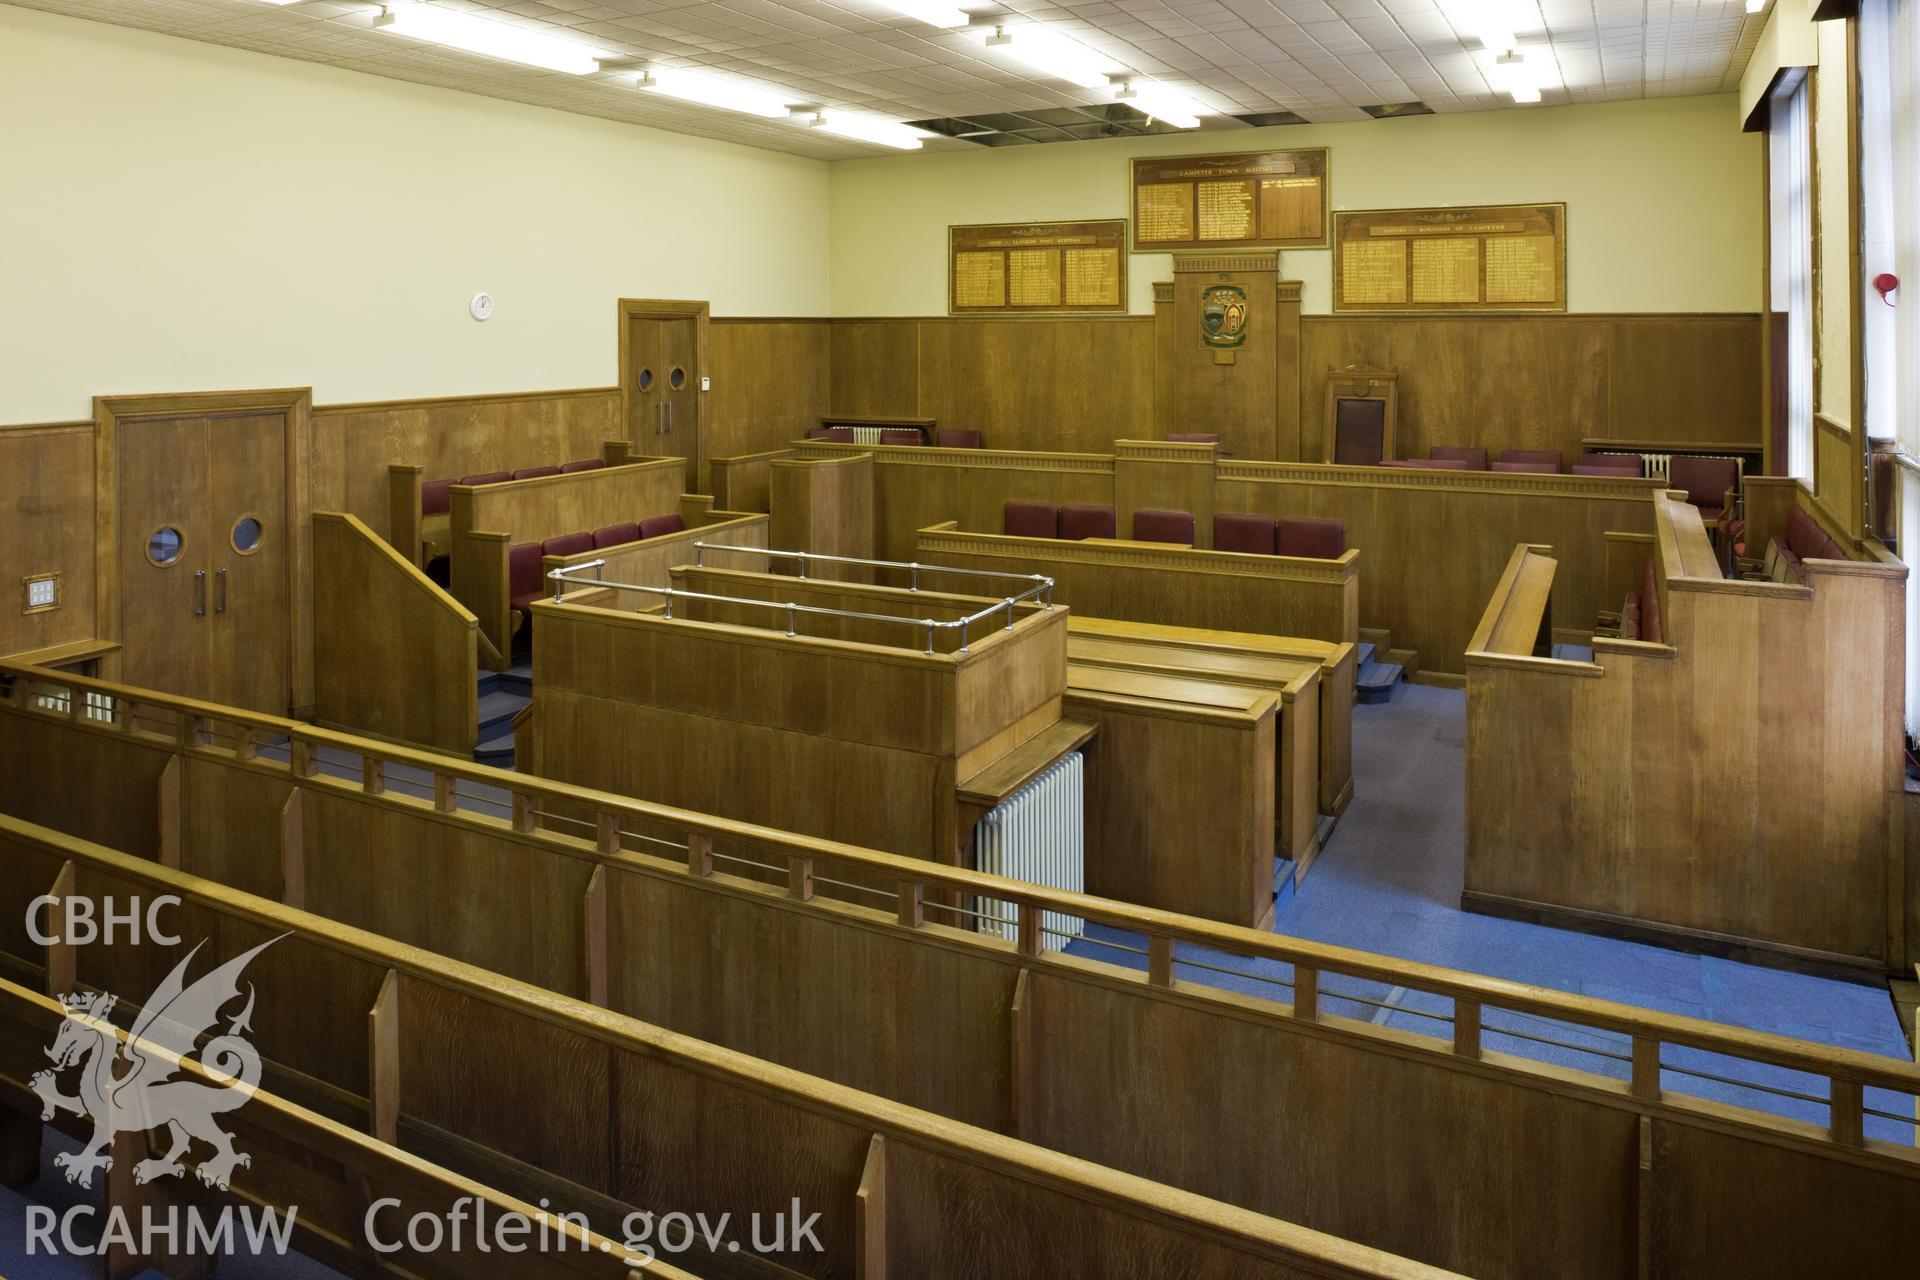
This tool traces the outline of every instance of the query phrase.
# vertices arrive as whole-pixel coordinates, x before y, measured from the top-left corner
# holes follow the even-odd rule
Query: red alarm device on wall
[[[1882,273],[1873,277],[1872,286],[1886,304],[1890,306],[1895,305],[1889,295],[1898,289],[1900,283],[1898,277],[1891,273]]]

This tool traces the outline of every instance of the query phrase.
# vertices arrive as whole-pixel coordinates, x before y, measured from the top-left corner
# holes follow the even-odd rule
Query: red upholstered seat
[[[945,448],[967,448],[978,449],[983,448],[982,431],[970,429],[938,429],[936,437],[937,446]]]
[[[604,459],[593,458],[572,461],[562,464],[559,470],[563,474],[572,474],[600,469],[607,465]]]
[[[847,443],[855,442],[854,428],[848,427],[826,428],[819,432],[817,438],[832,442]],[[810,436],[815,435],[811,431]]]
[[[1507,463],[1547,464],[1551,471],[1557,473],[1562,465],[1562,456],[1558,451],[1540,450],[1508,449],[1501,452],[1498,463]]]
[[[1140,509],[1135,512],[1132,524],[1132,536],[1133,540],[1175,543],[1191,545],[1194,540],[1195,525],[1191,514],[1183,511],[1155,509]]]
[[[1278,554],[1286,556],[1328,559],[1339,558],[1346,550],[1344,524],[1337,520],[1308,517],[1284,517],[1277,522],[1276,543]]]
[[[1796,505],[1790,510],[1784,542],[1776,537],[1775,542],[1781,545],[1781,552],[1798,573],[1802,559],[1833,559],[1844,560],[1848,558],[1842,546],[1825,532],[1805,510]]]
[[[517,469],[512,474],[512,480],[523,480],[560,475],[560,467],[548,465]]]
[[[1021,500],[1009,500],[1003,506],[1003,533],[1010,536],[1049,538],[1058,538],[1060,534],[1059,525],[1060,509],[1056,504]]]
[[[448,514],[450,507],[450,490],[453,480],[437,480],[424,483],[421,490],[421,515],[428,516]]]
[[[1421,469],[1456,470],[1472,469],[1467,461],[1456,459],[1427,458],[1422,459],[1386,460],[1379,465]]]
[[[541,544],[534,542],[513,544],[508,551],[508,590],[511,608],[516,613],[524,614],[528,612],[528,605],[542,595],[542,564],[543,552]]]
[[[1425,465],[1424,460],[1388,459],[1381,459],[1376,465],[1393,468],[1419,468]]]
[[[1481,470],[1488,470],[1488,452],[1485,448],[1469,447],[1436,446],[1429,449],[1429,461],[1458,461],[1466,464],[1466,469]]]
[[[596,529],[592,535],[593,548],[599,549],[621,545],[639,540],[640,536],[640,528],[637,522],[623,522]]]
[[[1059,510],[1058,537],[1069,540],[1082,540],[1088,538],[1113,538],[1117,536],[1117,522],[1114,507],[1088,504],[1063,504]]]
[[[908,429],[883,429],[880,433],[880,444],[887,445],[917,446],[924,444],[924,438],[918,430]]]
[[[1215,550],[1242,553],[1275,554],[1277,547],[1277,521],[1272,517],[1256,514],[1216,513],[1213,519],[1213,546]]]
[[[1506,473],[1556,474],[1561,470],[1557,462],[1530,461],[1509,461],[1505,459],[1492,463],[1491,470],[1495,472]]]
[[[1376,398],[1338,398],[1335,406],[1333,463],[1340,465],[1379,465],[1384,455],[1386,401]]]
[[[1219,444],[1220,439],[1218,433],[1169,433],[1165,439],[1170,442]]]
[[[482,486],[509,481],[513,478],[510,472],[500,471],[498,472],[484,473],[465,477],[459,483],[464,486]]]
[[[575,532],[546,539],[542,545],[542,555],[547,556],[569,556],[592,550],[594,545],[592,535],[586,532]]]
[[[685,527],[682,517],[676,513],[643,518],[639,523],[640,536],[643,540],[683,531]]]
[[[1641,478],[1641,472],[1637,466],[1626,468],[1618,466],[1580,463],[1573,466],[1571,470],[1573,475],[1614,478]]]
[[[1737,485],[1738,467],[1734,459],[1676,455],[1671,459],[1669,488],[1686,491],[1688,502],[1700,509],[1703,520],[1715,520],[1721,515],[1726,493]]]

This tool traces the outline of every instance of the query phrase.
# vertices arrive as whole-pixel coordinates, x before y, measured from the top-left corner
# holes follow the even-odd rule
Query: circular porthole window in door
[[[264,533],[263,525],[259,519],[250,515],[241,517],[233,526],[230,537],[230,543],[234,550],[240,554],[252,554],[260,547]]]
[[[169,525],[160,527],[151,533],[146,545],[146,554],[151,563],[159,567],[168,567],[179,560],[184,546],[184,537],[176,527]]]
[[[640,372],[637,380],[639,389],[643,392],[650,392],[655,380],[655,376],[651,368],[643,368]]]
[[[687,379],[686,371],[678,366],[670,371],[668,380],[671,389],[678,391],[685,387]]]

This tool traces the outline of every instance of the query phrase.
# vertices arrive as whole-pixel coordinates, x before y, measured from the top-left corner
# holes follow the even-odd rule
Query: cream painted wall
[[[707,298],[717,314],[827,315],[827,165],[823,163],[2,6],[0,9],[0,415],[0,424],[87,417],[90,395],[310,384],[321,402],[611,385],[617,380],[615,301],[620,296]],[[484,325],[467,316],[468,298],[486,288],[499,308]]]
[[[1331,147],[1335,209],[1551,201],[1568,203],[1569,309],[1587,312],[1757,311],[1761,307],[1762,153],[1757,136],[1740,134],[1735,96],[1728,95],[1422,117],[838,162],[832,166],[833,310],[837,316],[945,314],[946,228],[950,224],[1126,216],[1129,160],[1133,156],[1301,146]],[[1283,251],[1281,274],[1304,281],[1304,308],[1312,314],[1331,310],[1330,252]],[[1170,277],[1169,255],[1134,255],[1129,262],[1130,310],[1149,311],[1153,281]]]
[[[1849,62],[1845,21],[1818,22],[1819,62],[1814,77],[1814,164],[1817,186],[1817,237],[1818,299],[1816,345],[1818,373],[1816,410],[1840,425],[1852,428],[1853,278],[1851,196],[1852,157],[1849,104],[1856,85]]]
[[[1767,22],[1743,72],[1739,93],[1741,119],[1745,119],[1768,92],[1777,73],[1784,68],[1816,66],[1819,60],[1820,43],[1816,27],[1811,18],[1808,0],[1773,0]]]

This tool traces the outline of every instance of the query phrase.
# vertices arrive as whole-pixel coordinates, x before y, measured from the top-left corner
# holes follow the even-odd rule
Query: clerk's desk
[[[1317,749],[1318,811],[1331,817],[1343,813],[1352,796],[1351,731],[1357,651],[1355,645],[1295,637],[1123,621],[1077,615],[1070,616],[1068,630],[1069,662],[1172,674],[1244,684],[1280,693],[1286,702],[1299,698],[1302,670],[1313,667],[1319,671],[1316,699],[1319,729]]]

